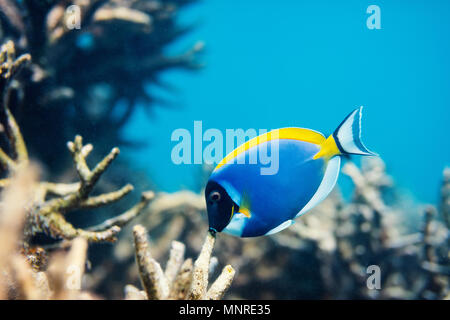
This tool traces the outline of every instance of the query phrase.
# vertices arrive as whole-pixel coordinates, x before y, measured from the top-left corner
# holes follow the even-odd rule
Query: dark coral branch
[[[143,286],[147,294],[148,299],[153,300],[159,300],[167,298],[169,288],[160,265],[151,256],[145,228],[139,225],[136,225],[133,230],[135,242],[136,259],[139,269],[140,278]]]
[[[142,193],[140,202],[139,202],[134,206],[122,214],[116,217],[109,219],[98,225],[93,227],[89,228],[89,230],[94,231],[98,231],[107,229],[113,226],[123,227],[123,226],[140,214],[143,210],[149,203],[154,197],[154,194],[151,190],[146,192]]]
[[[16,59],[15,58],[15,49],[13,41],[9,41],[0,47],[0,75],[3,81],[0,85],[1,104],[3,104],[2,108],[5,113],[6,119],[5,123],[6,131],[8,135],[9,141],[15,153],[15,159],[7,155],[4,150],[0,149],[0,163],[10,171],[16,171],[20,165],[26,165],[28,161],[28,154],[22,135],[18,126],[8,107],[9,88],[9,84],[24,65],[31,60],[31,56],[27,54],[23,55]]]
[[[1,46],[0,53],[0,75],[3,79],[3,81],[10,82],[26,63],[27,63],[31,60],[31,56],[29,54],[25,54],[21,55],[17,58],[15,58],[16,54],[14,43],[12,41],[8,41]]]

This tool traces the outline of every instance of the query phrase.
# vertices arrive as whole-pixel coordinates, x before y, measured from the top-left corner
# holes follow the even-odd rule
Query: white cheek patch
[[[225,233],[240,237],[242,235],[244,228],[246,224],[249,219],[244,214],[240,213],[235,213],[227,226],[223,231]]]

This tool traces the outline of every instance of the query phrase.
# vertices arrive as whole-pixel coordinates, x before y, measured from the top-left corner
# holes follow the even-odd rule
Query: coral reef
[[[92,241],[113,241],[121,226],[125,224],[139,214],[145,206],[153,197],[153,193],[144,193],[141,202],[131,209],[119,216],[109,220],[99,226],[94,227],[95,231],[92,231],[76,228],[63,217],[69,210],[94,208],[118,201],[134,188],[129,184],[117,191],[95,196],[89,196],[100,177],[119,153],[119,148],[113,148],[110,153],[91,170],[86,163],[86,158],[93,149],[91,144],[83,145],[81,136],[76,136],[74,141],[67,144],[80,179],[79,183],[64,184],[58,183],[40,182],[36,189],[33,199],[28,205],[28,211],[24,233],[24,240],[26,247],[30,238],[38,232],[45,232],[56,238],[73,239],[80,236]],[[3,107],[6,117],[4,126],[8,135],[12,151],[16,159],[11,158],[6,152],[0,149],[0,162],[8,171],[11,177],[28,164],[28,152],[19,128],[8,107],[8,101],[6,97],[3,101]],[[0,55],[0,62],[2,66],[2,76],[6,82],[3,93],[5,97],[9,96],[9,84],[24,61],[28,60],[26,55],[14,60],[15,52],[13,42],[7,42],[2,48]],[[10,178],[3,178],[0,184],[4,186],[10,184]],[[49,194],[55,195],[48,199]]]
[[[40,165],[42,175],[46,181],[74,181],[78,173],[71,169],[72,155],[66,148],[66,142],[79,135],[86,141],[95,141],[95,148],[89,152],[92,163],[100,163],[105,155],[111,152],[110,146],[140,147],[147,141],[124,141],[122,131],[137,107],[144,108],[151,117],[156,105],[170,107],[170,103],[160,98],[155,92],[162,92],[165,97],[175,96],[176,90],[161,78],[167,70],[195,70],[202,66],[198,61],[203,45],[199,42],[177,53],[168,54],[168,47],[189,32],[193,26],[183,26],[178,23],[178,13],[195,1],[187,0],[68,0],[24,1],[0,0],[0,43],[4,43],[8,50],[2,50],[0,90],[8,89],[7,103],[8,109],[17,121],[27,142],[27,150]],[[108,194],[129,183],[141,190],[156,189],[149,177],[132,170],[125,158],[118,158],[96,185],[96,192]],[[85,229],[122,213],[139,201],[139,195],[132,193],[112,207],[98,207],[94,216],[75,208],[65,215],[66,220]],[[10,71],[15,74],[11,81],[5,81],[5,76],[9,76],[5,68],[15,62]],[[0,149],[9,150],[9,141],[0,136]],[[98,246],[91,250],[92,255],[100,259],[102,255],[94,253]],[[51,241],[39,234],[38,242]],[[12,62],[12,49],[19,58]],[[112,248],[106,246],[98,249],[102,252]],[[17,75],[19,67],[23,70]]]
[[[67,243],[63,250],[52,255],[49,265],[45,267],[45,271],[41,270],[42,264],[36,267],[35,261],[30,261],[23,253],[18,250],[18,244],[22,240],[24,224],[26,220],[28,203],[32,202],[39,185],[38,178],[38,169],[32,165],[28,165],[19,170],[11,179],[9,184],[2,193],[2,205],[0,215],[0,239],[2,246],[0,253],[0,299],[94,299],[95,295],[81,290],[81,285],[86,263],[87,240],[81,237],[74,239],[71,243]],[[71,247],[66,253],[67,247]]]
[[[4,104],[4,130],[10,143],[11,156],[2,149],[0,153],[1,164],[8,169],[9,175],[0,181],[4,189],[0,222],[1,236],[5,238],[5,245],[0,254],[1,279],[0,290],[1,297],[39,299],[102,299],[98,289],[106,284],[110,291],[105,297],[132,299],[184,299],[259,298],[408,299],[449,299],[450,259],[449,255],[450,237],[448,226],[449,179],[448,169],[444,170],[439,209],[442,217],[437,217],[437,210],[432,206],[424,207],[422,228],[412,231],[404,227],[404,219],[410,218],[405,211],[410,209],[398,204],[390,204],[395,186],[381,159],[377,158],[363,160],[361,169],[348,160],[341,171],[353,181],[354,188],[351,200],[346,200],[336,189],[326,200],[291,227],[276,235],[255,239],[242,239],[220,234],[217,245],[215,237],[208,233],[205,240],[201,236],[207,229],[204,196],[187,190],[174,193],[144,193],[141,202],[123,214],[87,229],[76,229],[64,219],[64,213],[75,208],[95,208],[118,200],[132,190],[129,184],[116,191],[96,196],[89,195],[98,180],[119,152],[115,148],[91,170],[85,161],[92,148],[91,144],[83,145],[80,135],[67,144],[81,182],[68,184],[40,182],[33,166],[28,164],[28,152],[15,119]],[[112,240],[120,227],[134,217],[141,223],[133,228],[133,240],[126,236],[121,238],[114,250],[115,269],[99,265],[89,274],[85,274],[88,241]],[[17,243],[38,231],[44,231],[67,240],[49,257],[39,248],[28,248],[25,240],[25,250],[19,253]],[[14,59],[13,46],[8,44],[3,47],[2,62],[2,76],[9,83],[26,58]],[[107,280],[105,276],[108,272],[122,274],[117,284]],[[369,277],[374,270],[380,272],[379,283],[369,284]],[[219,260],[230,263],[219,273],[216,269]],[[200,251],[197,260],[185,259],[185,253],[192,255]],[[155,198],[146,210],[148,214],[137,216],[154,196]],[[164,259],[168,261],[164,270],[157,261]],[[209,278],[215,276],[216,280],[209,286]],[[218,256],[211,256],[214,245]],[[226,294],[233,280],[233,291]],[[143,290],[138,289],[137,281],[141,283]],[[147,238],[147,228],[152,238]],[[171,247],[167,258],[166,251]]]
[[[385,205],[384,197],[388,198],[393,187],[392,180],[385,172],[385,167],[380,158],[364,159],[361,171],[351,161],[345,164],[342,171],[351,178],[355,186],[351,201],[347,202],[336,191],[318,207],[300,219],[289,229],[257,244],[263,252],[256,257],[258,263],[249,260],[239,271],[233,292],[247,298],[281,298],[384,299],[443,299],[448,295],[449,289],[448,266],[448,248],[449,230],[429,213],[434,209],[426,209],[422,231],[413,233],[409,230],[402,230],[403,219],[410,219],[414,213],[406,214],[399,208]],[[379,287],[371,287],[368,283],[375,266],[380,271],[380,280]],[[429,252],[434,262],[439,260],[439,267],[428,268],[430,257],[424,252]],[[260,288],[258,297],[249,289],[256,284]],[[249,272],[257,275],[255,280],[249,273],[244,280],[238,278]],[[270,263],[269,258],[277,262]]]
[[[170,299],[185,299],[198,300],[202,299],[215,300],[222,298],[225,292],[230,286],[235,273],[234,269],[229,265],[225,266],[219,276],[208,289],[208,279],[210,271],[211,256],[215,241],[215,237],[208,232],[200,253],[193,266],[191,258],[184,260],[184,255],[185,247],[183,243],[176,241],[172,241],[169,259],[164,272],[158,262],[154,259],[151,256],[145,228],[140,225],[136,225],[133,229],[136,257],[136,261],[138,265],[140,278],[145,291],[143,292],[130,285],[127,286],[126,293],[128,299],[149,299],[153,300]]]
[[[18,163],[28,162],[28,152],[40,165],[40,174],[44,180],[58,183],[41,182],[37,191],[37,198],[30,203],[25,226],[26,233],[24,253],[37,271],[45,267],[48,259],[46,251],[33,245],[45,243],[45,248],[53,249],[52,240],[42,236],[41,231],[67,239],[82,234],[93,240],[112,240],[124,223],[138,214],[153,195],[145,192],[140,200],[131,192],[131,183],[139,189],[153,189],[150,179],[131,170],[129,165],[119,158],[98,181],[97,170],[117,155],[117,149],[109,150],[110,145],[139,146],[143,143],[122,140],[121,132],[138,104],[151,115],[155,105],[170,107],[170,103],[156,96],[154,88],[174,94],[174,88],[160,78],[168,69],[195,70],[201,66],[197,59],[204,46],[200,41],[178,54],[168,54],[168,47],[192,29],[178,24],[178,13],[195,0],[154,0],[150,1],[106,0],[74,0],[22,1],[0,0],[0,43],[4,43],[0,59],[0,88],[3,99],[0,117],[5,134],[0,135],[1,161],[6,168],[0,181],[1,187],[9,186],[11,175]],[[109,264],[108,253],[113,247],[93,245],[89,257],[95,266]],[[24,141],[11,134],[13,129],[18,128],[16,119],[28,144],[20,146],[14,143]],[[101,166],[88,167],[84,159],[89,152],[91,161]],[[82,144],[81,137],[88,141],[95,141],[96,148]],[[102,205],[122,199],[112,207]],[[96,215],[91,215],[87,209],[95,208]],[[70,153],[65,148],[66,142],[75,138],[68,146]],[[69,169],[73,161],[77,170]],[[75,183],[59,183],[80,179]],[[95,185],[96,196],[90,193]]]
[[[17,250],[17,244],[20,240],[27,213],[27,202],[32,201],[39,185],[36,168],[31,165],[25,167],[14,176],[2,194],[2,209],[0,216],[0,239],[3,245],[0,254],[0,299],[69,299],[73,300],[94,299],[101,299],[102,297],[84,289],[85,272],[87,261],[88,240],[80,236],[68,242],[51,255],[48,265],[43,270],[35,268],[33,263]],[[184,244],[176,241],[172,242],[169,258],[164,273],[159,263],[151,257],[145,228],[137,224],[133,229],[134,233],[136,260],[139,270],[140,278],[145,291],[141,291],[131,284],[124,287],[125,299],[141,300],[146,299],[205,299],[216,300],[222,298],[225,292],[230,286],[235,273],[234,269],[229,265],[224,268],[221,274],[208,289],[208,279],[210,271],[211,255],[215,241],[215,237],[208,233],[199,256],[193,265],[191,258],[184,260]]]
[[[345,164],[342,171],[353,183],[353,193],[350,198],[343,196],[337,189],[322,203],[297,221],[294,225],[280,233],[271,236],[254,239],[242,239],[222,234],[217,235],[214,261],[225,261],[235,267],[236,275],[231,290],[224,298],[243,299],[445,299],[449,293],[449,230],[445,222],[445,204],[448,200],[448,169],[444,173],[441,204],[442,220],[432,206],[414,207],[397,199],[397,189],[392,178],[386,172],[386,166],[380,158],[364,159],[360,170],[352,161]],[[190,191],[182,191],[171,194],[158,193],[147,209],[148,213],[138,218],[139,223],[149,229],[154,259],[167,259],[166,251],[172,238],[185,244],[185,251],[193,254],[199,251],[203,242],[201,235],[207,227],[204,196]],[[124,262],[123,270],[128,283],[135,283],[140,274],[135,273],[132,258],[134,254],[130,239],[121,238],[115,249],[116,259]],[[377,266],[381,276],[379,287],[370,285],[370,278]],[[418,223],[407,223],[416,218]]]
[[[81,182],[68,184],[38,181],[38,171],[35,165],[30,164],[28,153],[21,131],[8,107],[11,86],[15,77],[25,62],[29,61],[29,55],[23,55],[15,59],[14,44],[10,41],[1,47],[0,56],[1,96],[3,117],[2,122],[2,131],[6,135],[11,156],[0,147],[0,163],[6,169],[3,173],[4,178],[0,180],[0,186],[4,188],[0,218],[0,236],[4,245],[0,254],[0,298],[37,299],[77,299],[90,297],[91,295],[73,291],[65,278],[69,269],[75,268],[77,279],[71,278],[80,284],[86,262],[87,241],[114,241],[121,227],[137,216],[154,197],[153,192],[144,192],[140,202],[124,213],[87,230],[75,227],[65,219],[64,214],[77,209],[92,209],[118,201],[134,188],[129,184],[114,192],[90,196],[98,180],[119,153],[119,149],[115,148],[91,170],[87,164],[86,158],[93,149],[91,144],[83,145],[81,136],[76,136],[74,141],[67,144]],[[45,250],[30,244],[31,237],[39,232],[45,232],[53,237],[68,240],[76,239],[70,244],[71,248],[66,257],[55,256],[49,263]],[[19,251],[19,243],[23,249]]]
[[[171,106],[153,93],[155,87],[174,92],[173,88],[162,80],[161,75],[172,68],[194,70],[199,67],[198,56],[204,46],[199,42],[178,55],[168,55],[167,47],[191,29],[177,25],[177,14],[192,0],[72,0],[22,1],[0,0],[0,85],[0,164],[4,169],[0,178],[1,195],[0,222],[0,299],[222,299],[450,299],[450,169],[444,170],[439,202],[436,207],[404,203],[381,158],[364,159],[360,168],[348,160],[342,170],[354,187],[349,198],[337,189],[322,203],[281,233],[256,239],[241,239],[222,234],[204,237],[207,227],[203,192],[181,191],[172,194],[143,192],[139,202],[131,193],[136,181],[148,185],[149,181],[133,171],[117,157],[119,148],[108,149],[114,145],[138,145],[137,141],[124,141],[120,133],[139,104],[151,113],[156,104]],[[59,241],[42,245],[33,238],[44,232]],[[117,239],[115,246],[101,247],[95,242],[108,242]],[[217,268],[220,260],[227,264],[223,269]],[[377,271],[381,277],[370,283]],[[126,225],[131,219],[140,225]],[[88,154],[95,166],[88,165]],[[82,138],[97,145],[84,144]],[[158,261],[167,261],[164,269]],[[195,263],[189,256],[197,256]]]
[[[81,290],[81,285],[87,261],[88,242],[113,241],[120,228],[138,215],[154,197],[153,192],[144,192],[140,202],[124,213],[108,220],[87,230],[75,227],[65,219],[64,215],[71,210],[82,209],[92,209],[118,201],[130,192],[133,188],[130,184],[110,193],[90,196],[100,177],[110,165],[119,153],[119,148],[114,148],[92,170],[85,160],[93,149],[91,144],[83,145],[82,137],[78,135],[66,144],[71,154],[80,182],[67,184],[61,183],[39,182],[36,166],[30,163],[26,146],[19,127],[8,107],[10,89],[10,85],[23,63],[30,60],[28,54],[15,59],[14,44],[10,41],[0,48],[0,74],[3,80],[2,89],[4,119],[3,124],[9,143],[12,156],[0,148],[0,162],[7,170],[7,176],[0,181],[0,185],[4,188],[0,218],[0,240],[4,240],[5,245],[0,252],[0,298],[23,299],[94,299],[99,298],[90,292]],[[211,255],[216,238],[208,233],[199,256],[193,266],[191,259],[184,260],[184,245],[180,242],[173,242],[165,272],[151,256],[144,226],[137,225],[133,228],[137,263],[141,281],[145,291],[142,292],[131,285],[125,287],[126,298],[167,299],[220,299],[231,284],[235,270],[228,264],[214,283],[208,288]],[[49,260],[44,249],[30,246],[30,238],[38,232],[45,232],[55,238],[67,240],[59,246],[71,248],[66,252],[56,251]],[[18,243],[22,243],[24,250],[18,251]]]

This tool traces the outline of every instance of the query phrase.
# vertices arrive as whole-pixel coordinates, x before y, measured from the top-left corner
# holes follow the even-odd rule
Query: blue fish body
[[[365,148],[360,139],[360,129],[361,107],[352,112],[328,139],[321,134],[312,130],[299,128],[286,128],[274,130],[277,134],[274,139],[267,136],[260,136],[233,151],[219,164],[210,176],[206,190],[206,197],[210,227],[213,232],[223,232],[242,237],[252,237],[276,233],[290,226],[295,219],[322,201],[331,191],[335,184],[340,170],[340,155],[348,154],[374,155]],[[274,174],[262,174],[269,164],[250,160],[259,158],[261,150],[269,150],[271,154],[277,152],[278,167]],[[216,195],[216,200],[211,198],[212,193]]]
[[[245,223],[241,236],[248,237],[264,234],[285,221],[293,219],[314,195],[322,181],[325,170],[325,161],[321,159],[313,160],[313,156],[319,151],[319,147],[314,144],[297,140],[281,139],[279,143],[279,169],[277,173],[272,175],[261,175],[261,167],[267,167],[260,163],[250,164],[248,160],[244,162],[243,158],[252,159],[254,153],[258,153],[258,148],[252,148],[238,155],[234,164],[226,164],[212,174],[210,179],[222,185],[236,203],[241,203],[242,195],[248,195],[248,201],[251,205],[251,216],[246,221],[252,223]],[[269,141],[264,143],[270,145]]]

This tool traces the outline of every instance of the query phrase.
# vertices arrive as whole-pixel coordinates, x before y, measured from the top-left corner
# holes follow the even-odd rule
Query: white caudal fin
[[[333,134],[336,143],[341,153],[346,154],[352,154],[373,156],[377,155],[366,148],[362,142],[361,137],[361,125],[362,111],[363,107],[361,106],[348,115],[335,131]]]

